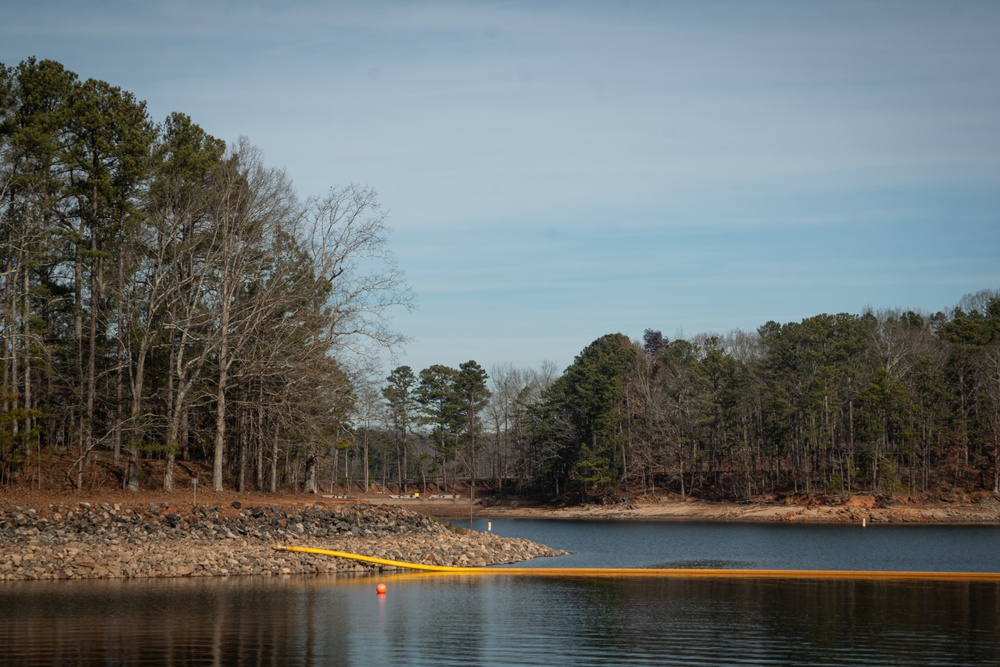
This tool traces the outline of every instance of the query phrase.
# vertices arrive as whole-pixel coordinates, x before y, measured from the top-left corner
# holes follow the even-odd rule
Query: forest
[[[888,497],[899,494],[947,499],[1000,491],[1000,291],[985,290],[965,296],[949,313],[923,314],[901,310],[814,316],[796,323],[767,322],[756,331],[671,340],[648,328],[639,342],[620,334],[605,335],[587,346],[560,376],[551,368],[536,373],[502,365],[489,376],[472,361],[457,370],[435,365],[416,376],[409,367],[395,368],[382,392],[388,409],[387,434],[393,445],[379,448],[389,459],[407,469],[407,442],[417,428],[426,427],[424,461],[440,474],[451,460],[468,479],[487,478],[493,488],[586,500],[607,499],[664,493],[738,501],[767,496],[867,493]]]
[[[112,462],[124,490],[154,486],[172,491],[178,461],[205,463],[214,489],[315,492],[374,486],[407,492],[479,485],[503,493],[585,500],[664,494],[739,501],[764,496],[854,493],[936,495],[1000,493],[1000,289],[968,294],[946,312],[926,313],[898,309],[818,315],[796,322],[763,324],[756,330],[669,339],[652,327],[638,341],[614,332],[591,342],[568,368],[519,369],[507,363],[486,370],[476,362],[378,371],[380,351],[400,348],[406,337],[391,327],[392,312],[412,305],[413,296],[390,248],[387,216],[372,188],[333,185],[325,195],[301,199],[284,171],[270,168],[247,138],[227,146],[180,112],[155,123],[134,95],[101,81],[83,80],[54,61],[29,59],[12,68],[0,65],[0,487],[82,486],[96,457]],[[46,479],[39,462],[54,452],[70,456],[60,479]],[[158,480],[142,473],[149,461],[157,461]]]
[[[412,296],[388,246],[387,220],[374,191],[360,186],[331,187],[325,195],[300,201],[285,172],[267,167],[259,151],[244,138],[229,147],[179,112],[155,124],[132,94],[98,80],[82,81],[57,62],[30,59],[0,71],[0,485],[31,477],[34,462],[53,449],[77,453],[66,479],[79,486],[91,457],[107,452],[122,469],[122,487],[135,490],[142,483],[140,461],[153,456],[164,459],[162,488],[172,490],[175,461],[200,457],[212,460],[212,487],[276,489],[292,479],[305,488],[315,487],[316,468],[324,451],[350,440],[351,381],[377,349],[396,346],[403,338],[389,327],[389,310],[410,305]]]

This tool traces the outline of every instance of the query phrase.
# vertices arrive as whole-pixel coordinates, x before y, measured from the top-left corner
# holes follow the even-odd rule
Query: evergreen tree
[[[491,394],[487,386],[488,373],[476,362],[471,360],[460,364],[454,386],[457,415],[462,423],[462,434],[465,444],[466,469],[473,480],[478,476],[478,463],[479,449],[482,443],[482,425],[480,416],[487,405]]]
[[[410,366],[403,365],[394,369],[386,379],[388,384],[381,390],[388,407],[388,420],[393,432],[397,456],[397,476],[399,487],[403,494],[407,492],[409,437],[417,406],[414,390],[417,380]]]
[[[415,397],[421,411],[420,423],[431,427],[430,446],[439,457],[439,471],[444,488],[447,489],[447,470],[449,461],[453,460],[457,450],[458,440],[464,424],[462,409],[456,387],[459,371],[447,366],[436,364],[422,370],[419,375],[419,384],[415,391]]]

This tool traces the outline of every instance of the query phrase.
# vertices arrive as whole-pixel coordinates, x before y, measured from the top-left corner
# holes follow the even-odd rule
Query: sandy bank
[[[815,501],[804,503],[768,501],[741,503],[709,502],[691,499],[643,499],[617,503],[556,506],[525,502],[478,500],[470,506],[469,499],[419,501],[392,499],[378,502],[395,503],[429,515],[457,519],[470,517],[489,518],[698,521],[748,522],[877,523],[1000,524],[1000,501],[988,498],[975,502],[917,502],[902,498],[890,500],[867,495],[856,495],[834,503]]]

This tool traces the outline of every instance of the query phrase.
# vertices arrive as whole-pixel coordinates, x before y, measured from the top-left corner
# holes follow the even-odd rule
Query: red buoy
[[[377,594],[381,596],[386,594],[387,588],[385,584],[383,583],[379,583],[376,587]]]

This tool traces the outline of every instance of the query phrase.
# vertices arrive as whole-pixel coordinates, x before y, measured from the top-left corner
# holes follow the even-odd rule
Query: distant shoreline
[[[973,524],[1000,525],[1000,501],[989,499],[979,502],[918,502],[903,498],[887,502],[881,501],[870,495],[855,495],[838,504],[816,502],[804,503],[765,501],[741,503],[672,499],[634,500],[626,504],[589,504],[562,506],[548,506],[540,503],[478,501],[470,507],[468,498],[451,501],[384,499],[368,496],[363,499],[373,503],[397,504],[432,516],[457,519],[470,517],[569,520],[702,521],[776,523],[930,524]]]
[[[837,498],[827,497],[776,499],[759,499],[742,503],[709,501],[673,496],[631,499],[628,503],[552,504],[524,499],[500,499],[478,494],[471,507],[468,495],[428,493],[402,495],[378,492],[330,494],[240,492],[232,491],[216,492],[198,487],[196,499],[191,488],[169,492],[147,489],[135,493],[112,488],[80,491],[44,491],[0,489],[0,506],[22,505],[44,511],[49,504],[116,503],[124,507],[145,506],[150,502],[165,503],[171,506],[191,505],[217,506],[225,513],[235,513],[232,502],[288,509],[317,504],[339,507],[360,503],[394,506],[435,517],[452,519],[495,518],[590,520],[697,521],[780,523],[951,524],[1000,525],[1000,499],[992,495],[955,501],[916,499],[901,495],[891,499],[858,493]]]

